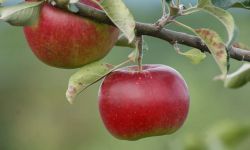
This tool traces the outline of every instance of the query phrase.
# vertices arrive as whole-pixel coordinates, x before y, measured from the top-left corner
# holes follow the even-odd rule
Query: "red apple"
[[[113,46],[117,40],[119,34],[119,30],[115,27],[95,22],[86,18],[83,18],[58,8],[56,8],[45,2],[41,8],[39,22],[38,20],[37,24],[30,27],[24,27],[24,32],[29,45],[34,53],[40,60],[49,65],[61,68],[75,68],[80,67],[86,64],[100,59],[104,57],[110,50]],[[100,9],[100,7],[91,0],[81,0],[81,2],[93,7]]]
[[[99,108],[100,114],[105,125],[111,134],[120,139],[129,140],[135,140],[146,137],[163,135],[172,133],[179,129],[183,124],[187,116],[189,108],[189,95],[186,83],[180,74],[172,68],[164,65],[143,65],[143,71],[139,72],[137,66],[126,67],[113,72],[106,77],[100,87],[99,96]]]

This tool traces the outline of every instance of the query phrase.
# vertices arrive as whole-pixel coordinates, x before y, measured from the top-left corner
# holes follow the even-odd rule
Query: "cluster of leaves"
[[[207,12],[219,20],[224,26],[228,34],[228,38],[225,42],[216,31],[204,28],[194,29],[174,20],[174,22],[192,31],[196,35],[201,38],[210,51],[218,65],[222,73],[220,78],[225,81],[225,87],[239,87],[250,80],[250,75],[249,71],[250,69],[249,64],[245,65],[242,69],[231,75],[227,75],[229,67],[228,55],[228,51],[235,42],[235,23],[231,14],[226,9],[234,7],[249,9],[250,5],[250,0],[198,0],[197,5],[182,9],[178,6],[180,1],[176,2],[172,0],[166,0],[167,3],[171,3],[169,10],[177,10],[178,15],[188,15],[200,11]],[[99,5],[110,19],[121,31],[130,43],[135,41],[136,33],[135,29],[136,23],[132,14],[122,0],[103,0],[99,1],[93,0]],[[75,95],[93,83],[99,80],[112,71],[117,67],[109,65],[102,61],[87,65],[82,68],[70,79],[67,94],[68,99],[72,101]],[[38,21],[39,17],[39,8],[44,1],[40,1],[36,2],[25,2],[12,6],[0,6],[0,20],[5,21],[16,26],[22,26],[31,25]],[[178,52],[182,55],[191,59],[193,63],[198,63],[203,60],[206,56],[205,54],[196,49],[185,52]],[[53,2],[59,6],[62,4],[65,5],[73,5],[79,1],[77,0],[59,0],[51,1],[48,2]],[[136,52],[133,52],[129,59],[134,61],[137,56],[138,57]],[[4,1],[1,0],[0,4]]]
[[[229,65],[229,60],[228,51],[232,46],[249,50],[249,48],[243,44],[234,41],[237,34],[236,30],[236,26],[233,18],[231,14],[224,9],[235,8],[239,8],[250,9],[250,0],[198,0],[198,4],[194,7],[192,7],[183,11],[183,15],[187,15],[199,11],[204,11],[210,14],[218,19],[225,27],[227,31],[228,35],[228,39],[225,43],[222,39],[219,34],[214,31],[210,29],[193,29],[182,24],[178,23],[189,30],[193,32],[202,39],[207,46],[214,57],[218,65],[222,72],[222,75],[217,78],[224,81],[224,86],[228,88],[237,88],[242,86],[246,84],[249,80],[250,72],[249,74],[250,68],[248,63],[244,64],[241,68],[234,73],[228,75]],[[182,55],[188,57],[195,64],[197,64],[203,60],[207,56],[196,49],[191,50],[184,53],[177,51]],[[171,2],[171,0],[166,0],[167,4]]]

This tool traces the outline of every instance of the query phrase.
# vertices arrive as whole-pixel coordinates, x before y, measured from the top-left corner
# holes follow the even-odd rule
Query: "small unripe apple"
[[[110,50],[114,45],[118,38],[119,32],[118,28],[113,26],[99,23],[76,15],[65,10],[60,9],[53,6],[47,3],[46,3],[41,6],[39,21],[35,25],[28,27],[24,27],[24,32],[29,45],[36,56],[42,61],[47,64],[55,67],[64,68],[76,68],[100,59],[104,57]],[[81,2],[93,7],[100,9],[100,7],[91,0],[81,0]]]
[[[142,71],[138,72],[138,66],[130,66],[115,71],[106,76],[100,87],[99,94],[99,108],[100,114],[105,126],[111,134],[120,139],[127,140],[135,140],[151,136],[156,136],[170,134],[179,129],[183,124],[187,116],[189,108],[189,95],[186,83],[180,74],[174,69],[164,65],[144,65]]]

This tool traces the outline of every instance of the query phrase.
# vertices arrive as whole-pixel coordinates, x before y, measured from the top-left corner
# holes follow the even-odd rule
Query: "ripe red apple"
[[[120,139],[129,140],[135,140],[146,137],[163,135],[172,133],[179,129],[183,124],[187,116],[189,108],[189,95],[186,83],[180,74],[174,69],[164,65],[143,65],[143,71],[139,72],[137,66],[126,67],[113,72],[106,77],[100,87],[99,96],[99,108],[100,114],[105,125],[111,134]]]
[[[72,13],[54,7],[47,3],[45,3],[41,8],[39,22],[38,20],[37,24],[29,27],[24,27],[24,32],[29,45],[34,53],[40,60],[49,65],[61,68],[75,68],[80,67],[86,64],[100,59],[104,57],[110,50],[113,46],[117,40],[119,34],[119,30],[115,27],[95,22],[86,18],[80,17]],[[100,9],[100,7],[91,0],[81,0],[81,2],[93,7]]]

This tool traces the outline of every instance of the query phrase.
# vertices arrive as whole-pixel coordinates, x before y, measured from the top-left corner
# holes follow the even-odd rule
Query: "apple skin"
[[[106,76],[99,89],[99,108],[100,114],[105,126],[111,134],[119,139],[126,140],[137,140],[146,137],[163,135],[172,133],[179,129],[183,124],[187,116],[189,109],[189,95],[187,86],[181,75],[174,69],[164,65],[143,65],[143,71],[139,72],[137,70],[138,66],[130,66],[117,70]]]
[[[77,68],[92,62],[100,59],[106,56],[106,55],[114,45],[118,38],[119,33],[119,29],[113,26],[108,25],[95,22],[86,18],[80,17],[72,13],[54,7],[47,3],[45,3],[41,8],[40,12],[40,16],[39,20],[35,26],[24,27],[24,32],[29,45],[34,53],[40,60],[49,65],[60,68]],[[81,0],[81,2],[93,7],[100,9],[100,7],[96,4],[90,0]]]

